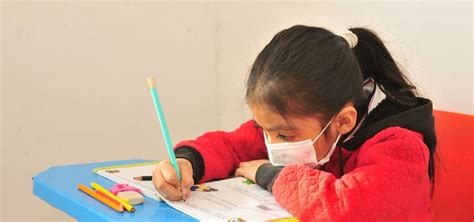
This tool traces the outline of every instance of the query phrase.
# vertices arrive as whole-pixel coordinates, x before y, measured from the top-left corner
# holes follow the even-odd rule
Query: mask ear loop
[[[319,140],[319,138],[325,131],[330,125],[333,120],[334,119],[336,115],[334,115],[326,125],[321,131],[318,135],[312,142],[314,145],[315,140],[316,142],[318,138]]]
[[[338,147],[339,151],[339,158],[340,172],[341,178],[344,174],[344,161],[342,151],[342,147],[340,146]],[[323,129],[313,142],[314,143],[323,133],[329,126],[335,117],[337,115],[334,115],[328,123]]]

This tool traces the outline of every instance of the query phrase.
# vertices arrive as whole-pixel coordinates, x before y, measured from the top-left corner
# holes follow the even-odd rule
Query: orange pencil
[[[124,212],[122,205],[118,204],[115,202],[110,201],[110,200],[105,198],[99,194],[95,192],[89,188],[81,184],[78,184],[78,189],[87,194],[91,196],[100,202],[110,207],[115,210],[120,212]]]
[[[115,203],[116,204],[121,205],[123,208],[123,205],[121,203],[114,199],[108,196],[104,193],[98,190],[93,191],[100,195],[106,199],[107,199]]]
[[[126,201],[121,198],[120,198],[113,194],[103,187],[96,183],[91,183],[92,188],[93,188],[97,191],[99,191],[103,194],[107,195],[108,197],[113,199],[121,204],[126,210],[130,212],[134,212],[135,210],[135,208]]]

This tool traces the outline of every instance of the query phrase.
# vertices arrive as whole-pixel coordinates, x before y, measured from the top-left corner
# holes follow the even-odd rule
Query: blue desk
[[[112,186],[114,182],[93,173],[93,168],[115,165],[128,164],[147,161],[145,160],[128,160],[126,161],[120,161],[85,164],[53,167],[36,175],[33,179],[33,193],[40,198],[56,208],[66,213],[79,221],[197,221],[197,220],[172,208],[164,202],[158,202],[146,197],[143,205],[137,205],[134,213],[125,212],[123,213],[117,212],[82,192],[77,189],[77,184],[81,183],[87,186],[92,182],[96,182],[106,187]]]

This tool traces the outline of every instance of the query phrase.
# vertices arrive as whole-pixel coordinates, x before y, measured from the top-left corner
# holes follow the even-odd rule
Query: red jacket
[[[333,155],[328,163],[323,166],[322,170],[314,169],[301,165],[291,165],[284,167],[274,182],[272,189],[273,194],[277,201],[289,212],[302,221],[427,221],[432,220],[432,216],[430,196],[431,186],[428,174],[429,151],[423,140],[423,136],[419,133],[398,127],[391,127],[381,131],[371,138],[364,142],[360,148],[352,152],[343,150],[344,166],[344,175],[340,178],[340,172],[338,155]],[[199,182],[204,182],[213,179],[222,179],[233,175],[240,162],[261,159],[269,159],[264,142],[262,129],[254,127],[254,121],[250,120],[240,126],[237,130],[230,132],[219,131],[206,133],[196,139],[181,142],[175,147],[188,146],[195,148],[203,157],[205,168],[204,175]]]

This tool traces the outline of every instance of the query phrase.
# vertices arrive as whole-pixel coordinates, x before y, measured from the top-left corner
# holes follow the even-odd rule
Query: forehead
[[[310,128],[318,127],[320,124],[319,118],[313,117],[294,117],[290,116],[286,118],[275,112],[269,109],[262,106],[250,106],[250,109],[253,115],[254,120],[256,121],[259,126],[268,131],[291,131],[302,130]]]

